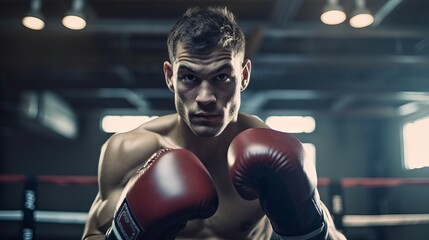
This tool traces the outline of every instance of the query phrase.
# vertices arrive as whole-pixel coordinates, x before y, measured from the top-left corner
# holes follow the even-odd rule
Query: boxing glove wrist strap
[[[117,212],[115,213],[114,218],[112,222],[112,226],[106,234],[106,239],[111,240],[119,240],[126,239],[133,240],[138,239],[141,235],[143,231],[139,225],[131,212],[129,208],[127,199],[124,200]]]

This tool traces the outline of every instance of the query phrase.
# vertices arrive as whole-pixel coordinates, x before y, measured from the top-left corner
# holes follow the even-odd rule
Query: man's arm
[[[110,168],[105,166],[106,164],[109,165],[108,155],[106,155],[107,146],[112,139],[110,139],[102,146],[101,150],[99,164],[99,177],[98,175],[99,183],[99,190],[91,207],[88,214],[88,218],[86,222],[82,239],[89,240],[104,239],[104,234],[110,226],[111,224],[116,203],[120,195],[120,190],[113,190],[117,188],[113,182],[101,182],[100,179],[106,179],[102,174],[109,174],[105,171]],[[115,174],[113,173],[108,173],[110,174]],[[109,152],[111,151],[109,148]]]
[[[328,230],[328,239],[333,240],[346,240],[346,238],[335,226],[334,222],[330,213],[328,209],[325,204],[321,201],[320,200],[320,205],[323,210],[323,211],[325,214],[325,219],[327,224]]]
[[[104,235],[107,230],[111,225],[113,217],[117,202],[121,193],[120,189],[110,193],[108,198],[103,199],[100,197],[100,193],[98,193],[90,209],[88,214],[88,218],[85,226],[84,233],[82,239],[90,240],[93,239],[104,239]]]
[[[84,232],[82,239],[89,240],[104,239],[104,232],[106,232],[101,230],[102,229],[106,229],[110,226],[111,222],[112,221],[107,221],[106,224],[108,226],[100,226],[103,224],[99,224],[99,218],[98,213],[101,212],[106,212],[106,209],[101,208],[103,201],[99,198],[101,197],[98,193],[90,209],[85,227]]]
[[[146,132],[144,133],[129,133],[117,134],[108,139],[101,149],[100,157],[99,161],[98,178],[99,191],[89,211],[88,217],[83,234],[82,239],[104,239],[104,235],[107,230],[111,226],[114,213],[123,189],[133,174],[148,160],[151,155],[159,149],[157,138],[153,133]]]

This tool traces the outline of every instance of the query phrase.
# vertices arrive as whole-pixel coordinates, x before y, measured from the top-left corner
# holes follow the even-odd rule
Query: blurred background
[[[156,116],[175,112],[172,93],[166,88],[162,68],[163,61],[168,60],[166,41],[168,32],[179,16],[190,6],[227,6],[236,16],[245,33],[247,41],[247,56],[253,64],[250,86],[242,94],[242,111],[258,116],[275,128],[293,134],[306,144],[307,156],[316,162],[319,178],[335,180],[346,178],[383,178],[420,179],[429,177],[429,1],[422,0],[200,0],[33,0],[0,0],[0,26],[1,136],[0,183],[0,239],[22,239],[21,215],[15,213],[23,207],[24,182],[6,181],[4,176],[75,176],[96,177],[100,147],[114,132],[126,131]],[[343,189],[343,215],[429,214],[429,185],[399,185],[395,187],[380,186],[374,187],[357,186]],[[57,184],[37,184],[37,211],[87,213],[97,191],[96,184]],[[348,239],[426,239],[429,235],[428,221],[417,224],[393,224],[386,226],[343,226]],[[83,223],[36,222],[34,236],[38,239],[79,239],[83,230]],[[332,210],[332,190],[322,184],[319,188],[322,198]]]

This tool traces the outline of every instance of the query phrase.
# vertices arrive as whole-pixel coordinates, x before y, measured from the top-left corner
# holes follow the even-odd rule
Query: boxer
[[[319,198],[316,186],[316,172],[312,163],[304,163],[302,145],[298,140],[290,135],[272,130],[264,123],[255,117],[239,112],[241,92],[249,85],[251,70],[251,61],[245,58],[245,38],[232,13],[222,7],[189,8],[170,31],[167,41],[169,60],[164,63],[163,68],[167,87],[173,92],[177,113],[159,117],[131,131],[111,136],[102,147],[99,163],[99,191],[90,209],[82,239],[282,239],[346,239],[335,228],[328,211]]]

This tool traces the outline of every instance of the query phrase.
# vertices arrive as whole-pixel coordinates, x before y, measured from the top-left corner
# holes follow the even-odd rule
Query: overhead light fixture
[[[356,8],[353,12],[352,16],[349,22],[352,27],[357,28],[362,28],[366,27],[370,25],[374,22],[374,17],[371,12],[365,5],[365,0],[356,0]]]
[[[41,30],[45,27],[44,19],[43,15],[40,10],[41,8],[41,0],[32,0],[30,10],[26,16],[22,18],[22,24],[26,27],[33,30]]]
[[[339,5],[338,0],[327,0],[327,4],[324,8],[320,18],[323,23],[329,25],[336,25],[341,23],[345,21],[346,17],[346,15],[342,7]]]
[[[86,26],[86,21],[83,12],[84,1],[82,0],[73,0],[72,4],[72,8],[66,15],[62,20],[63,25],[68,28],[74,30],[81,30],[85,28]]]

